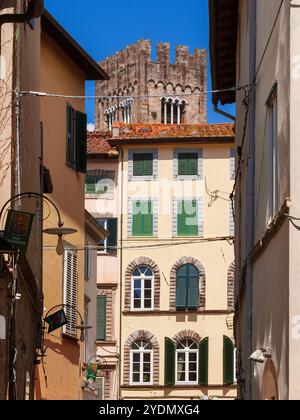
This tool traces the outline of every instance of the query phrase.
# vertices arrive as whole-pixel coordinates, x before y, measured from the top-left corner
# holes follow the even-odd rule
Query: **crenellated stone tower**
[[[190,124],[205,123],[207,114],[206,107],[206,95],[198,95],[196,94],[206,90],[207,72],[207,63],[206,50],[195,49],[194,54],[190,54],[187,46],[177,46],[175,64],[170,64],[170,43],[158,43],[157,48],[157,60],[153,62],[151,56],[151,40],[141,40],[122,51],[100,63],[102,68],[109,74],[110,80],[96,83],[96,96],[128,96],[128,98],[96,99],[95,116],[96,130],[105,130],[111,127],[112,122],[142,123],[169,123],[173,124],[186,123]]]

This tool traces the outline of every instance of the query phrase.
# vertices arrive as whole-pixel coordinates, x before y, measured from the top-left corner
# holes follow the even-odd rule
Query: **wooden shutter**
[[[137,201],[133,203],[132,218],[132,232],[133,236],[153,236],[153,206],[151,201]]]
[[[82,173],[86,173],[87,167],[87,114],[77,111],[76,114],[76,170]]]
[[[198,236],[199,231],[198,224],[198,209],[197,200],[188,200],[184,201],[179,201],[177,209],[178,213],[177,214],[177,232],[178,236]]]
[[[140,201],[135,201],[137,202],[132,202],[132,235],[135,236],[141,236],[142,234],[142,202]]]
[[[95,194],[96,190],[96,182],[97,180],[95,176],[93,175],[86,175],[85,188],[85,193],[90,194]]]
[[[69,249],[65,250],[64,259],[64,296],[65,312],[68,320],[68,324],[63,327],[63,333],[76,337],[77,335],[77,313],[78,285],[78,257],[77,250]]]
[[[152,176],[153,174],[153,154],[151,153],[134,153],[133,156],[133,176]]]
[[[166,337],[165,340],[165,359],[164,363],[165,373],[165,385],[173,386],[175,383],[175,343],[170,339]]]
[[[208,374],[209,354],[209,339],[208,337],[204,339],[200,342],[199,349],[199,385],[205,386],[208,385]]]
[[[178,175],[181,176],[197,176],[198,174],[198,153],[179,153],[178,156]]]
[[[230,385],[234,383],[234,345],[231,339],[226,336],[223,336],[223,383],[227,385]]]
[[[108,251],[110,247],[116,247],[117,245],[117,227],[118,219],[114,218],[112,218],[107,220],[107,229],[109,233],[109,235],[107,239],[107,245]],[[113,251],[116,249],[110,249]]]
[[[96,339],[98,340],[105,341],[106,339],[106,315],[107,297],[105,296],[97,296],[97,330]]]
[[[188,282],[188,270],[187,265],[183,265],[183,266],[179,268],[176,274],[176,308],[179,309],[185,309],[187,308],[187,304]]]
[[[200,275],[198,270],[194,265],[190,264],[187,265],[187,269],[188,275],[187,274],[188,282],[188,290],[187,294],[188,294],[187,298],[188,300],[187,305],[188,309],[194,310],[198,308],[199,304],[199,279]]]
[[[69,105],[67,105],[67,135],[66,154],[66,162],[67,166],[73,169],[74,169],[75,165],[75,145],[74,126],[75,110]]]

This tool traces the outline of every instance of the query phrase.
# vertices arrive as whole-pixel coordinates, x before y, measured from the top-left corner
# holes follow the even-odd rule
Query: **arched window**
[[[197,343],[193,340],[188,338],[178,342],[176,349],[176,384],[198,384],[199,360],[199,351]]]
[[[161,100],[161,122],[164,124],[180,124],[184,122],[185,106],[186,108],[187,101],[184,99],[178,99],[167,97],[162,97]]]
[[[131,361],[130,365],[131,379],[130,383],[135,385],[152,384],[153,380],[153,349],[152,344],[148,341],[144,339],[139,339],[134,342],[131,347]]]
[[[188,309],[190,310],[194,310],[198,309],[199,305],[199,281],[200,275],[199,271],[195,265],[191,264],[184,264],[177,270],[176,277],[176,308],[180,310]]]
[[[132,286],[131,288],[132,292],[131,301],[131,306],[132,310],[154,310],[154,274],[151,268],[147,266],[139,266],[133,271],[132,278]]]

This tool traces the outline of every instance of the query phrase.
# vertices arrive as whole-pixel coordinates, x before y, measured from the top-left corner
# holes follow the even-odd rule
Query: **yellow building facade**
[[[122,311],[119,338],[121,361],[120,377],[120,394],[123,399],[170,399],[235,398],[236,392],[234,372],[233,308],[234,252],[232,241],[234,235],[231,203],[229,197],[234,181],[234,161],[232,153],[234,138],[232,125],[188,125],[114,124],[111,143],[119,149],[119,207],[120,289]]]

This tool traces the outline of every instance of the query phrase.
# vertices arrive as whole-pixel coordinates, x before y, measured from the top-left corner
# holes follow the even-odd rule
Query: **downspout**
[[[253,268],[250,259],[250,254],[254,246],[254,218],[255,166],[255,135],[256,113],[256,54],[257,6],[256,0],[248,0],[249,4],[249,84],[250,88],[249,95],[249,118],[248,141],[248,159],[247,182],[247,232],[246,253],[248,261],[247,278],[246,284],[247,284],[248,303],[247,307],[250,309],[249,318],[247,322],[249,326],[248,333],[248,344],[249,348],[245,348],[249,355],[252,353],[253,339]],[[247,358],[248,368],[245,372],[248,372],[248,376],[247,380],[249,389],[246,389],[246,397],[251,400],[253,396],[252,394],[253,376],[253,364]]]
[[[121,356],[122,352],[122,307],[123,299],[122,295],[123,291],[123,250],[123,210],[124,188],[124,156],[122,147],[118,146],[118,150],[121,162],[121,191],[120,198],[121,202],[120,221],[120,264],[119,268],[120,274],[119,272],[120,294],[120,302],[119,309],[120,307],[119,330],[119,373],[118,394],[118,399],[119,401],[122,397],[121,385],[122,379],[122,360]]]

